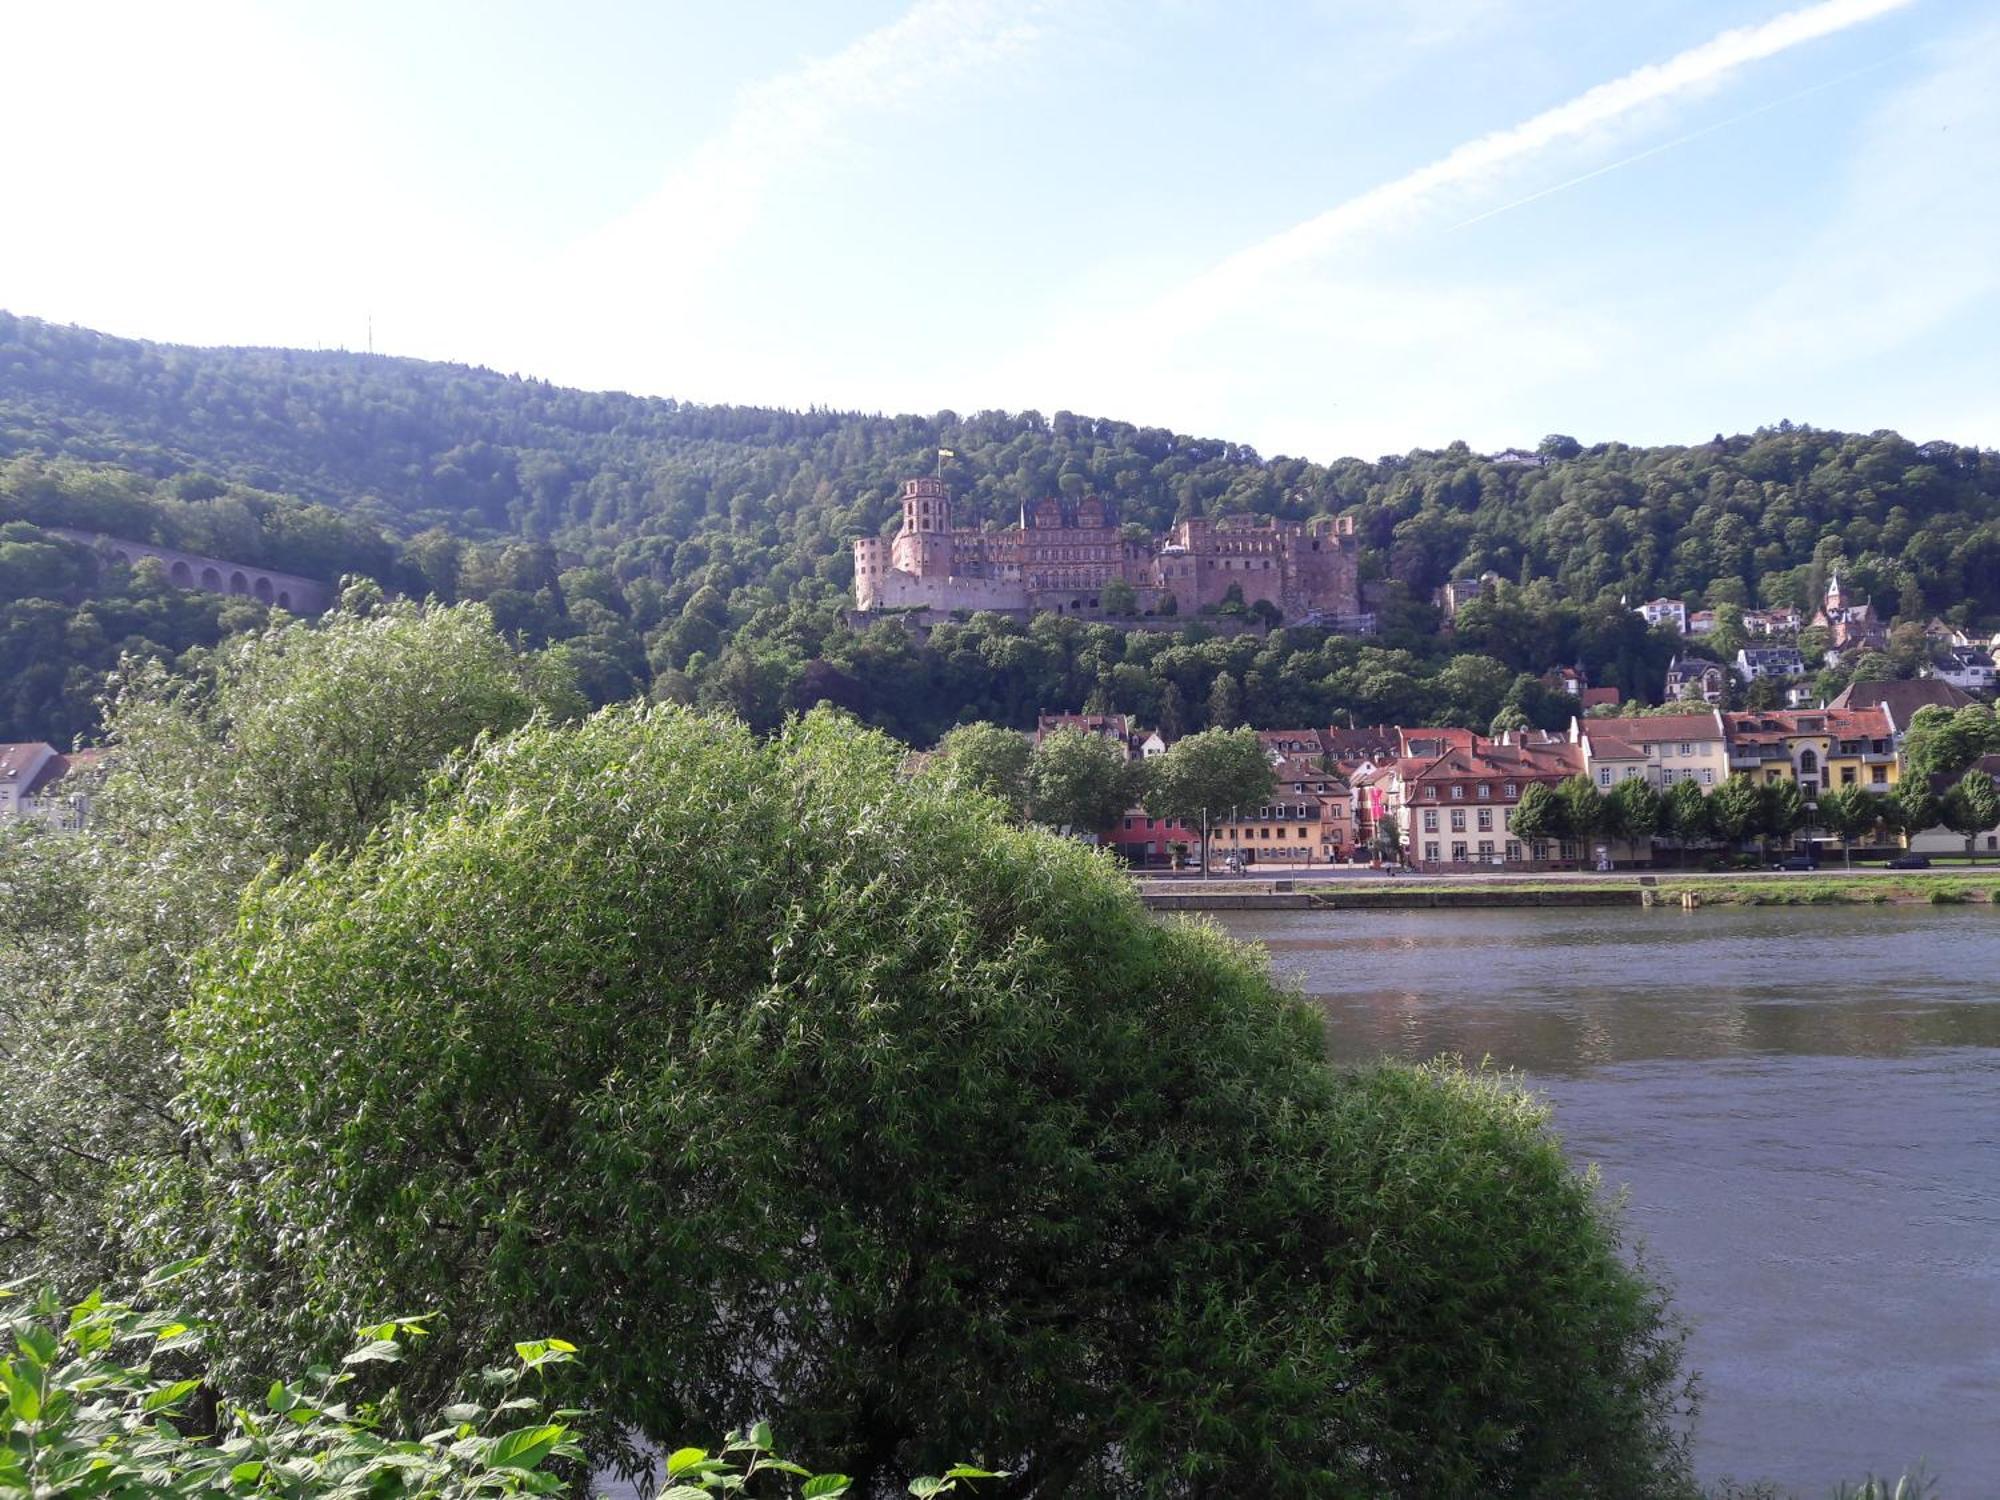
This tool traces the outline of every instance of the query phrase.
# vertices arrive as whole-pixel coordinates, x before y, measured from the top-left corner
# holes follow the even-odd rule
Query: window
[[[1423,833],[1435,833],[1439,831],[1439,816],[1437,811],[1433,809],[1428,809],[1423,812]]]
[[[1457,863],[1467,863],[1467,844],[1463,841],[1453,841],[1452,846],[1452,862]]]
[[[1705,769],[1700,771],[1701,784],[1705,786],[1712,786],[1714,783],[1714,773],[1712,769]]]
[[[1871,778],[1871,784],[1878,785],[1887,784],[1887,770],[1885,766],[1878,765],[1870,768]]]
[[[1424,788],[1424,796],[1426,800],[1437,800],[1437,788],[1434,786],[1428,786]]]
[[[1842,766],[1840,774],[1842,787],[1851,786],[1856,783],[1856,776],[1855,769],[1851,766]]]
[[[1508,839],[1505,845],[1505,859],[1510,862],[1519,862],[1522,857],[1522,846],[1518,840]]]
[[[1514,782],[1507,782],[1504,788],[1504,795],[1506,799],[1511,801],[1518,799],[1518,784]]]
[[[1492,832],[1494,827],[1492,808],[1480,808],[1477,812],[1477,828],[1479,832],[1486,833]]]
[[[1679,746],[1679,754],[1684,757],[1692,756],[1693,752],[1692,742],[1681,742]]]
[[[1454,784],[1451,789],[1451,795],[1454,800],[1464,800],[1465,789],[1462,784]]]
[[[1465,832],[1467,827],[1465,811],[1458,809],[1453,809],[1450,815],[1452,832],[1459,833]]]
[[[1674,768],[1668,767],[1661,770],[1661,786],[1670,787],[1674,784],[1677,773]]]
[[[1477,790],[1477,797],[1481,800],[1488,800],[1491,796],[1491,785],[1483,783],[1478,785]]]
[[[1436,863],[1439,859],[1439,844],[1434,841],[1424,843],[1424,858],[1427,862]]]
[[[1479,859],[1482,864],[1490,864],[1494,862],[1494,842],[1489,839],[1479,841],[1478,846]]]
[[[1611,787],[1613,780],[1613,772],[1611,767],[1601,767],[1598,773],[1598,779],[1601,787]]]

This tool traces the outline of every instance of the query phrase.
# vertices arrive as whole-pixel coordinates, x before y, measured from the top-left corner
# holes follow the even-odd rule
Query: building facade
[[[1353,624],[1361,619],[1357,553],[1350,518],[1324,518],[1304,526],[1248,514],[1182,521],[1166,537],[1127,538],[1108,504],[1094,495],[1074,502],[1047,498],[1022,506],[1016,524],[994,531],[955,526],[949,488],[937,478],[904,481],[901,526],[893,538],[861,538],[854,543],[855,603],[861,611],[917,607],[1094,613],[1103,607],[1103,591],[1115,582],[1131,589],[1138,610],[1189,613],[1239,598],[1248,606],[1266,600],[1288,620]]]

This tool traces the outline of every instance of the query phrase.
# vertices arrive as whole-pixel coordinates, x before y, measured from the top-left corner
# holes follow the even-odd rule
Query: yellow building
[[[1806,803],[1815,805],[1821,792],[1856,785],[1881,795],[1895,787],[1899,772],[1893,729],[1886,711],[1879,706],[1859,709],[1804,709],[1731,712],[1723,716],[1728,735],[1730,770],[1746,773],[1761,784],[1796,780]]]

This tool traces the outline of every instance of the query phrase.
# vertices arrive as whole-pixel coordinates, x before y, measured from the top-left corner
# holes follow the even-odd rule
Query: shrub
[[[144,1311],[95,1295],[67,1309],[46,1290],[0,1322],[0,1500],[38,1500],[47,1496],[285,1496],[292,1500],[418,1496],[433,1500],[563,1492],[582,1472],[574,1410],[549,1410],[540,1383],[550,1369],[575,1361],[576,1349],[560,1339],[516,1343],[513,1360],[481,1371],[479,1399],[457,1401],[421,1436],[398,1428],[398,1392],[359,1401],[364,1375],[401,1362],[412,1345],[428,1336],[427,1318],[403,1318],[365,1328],[338,1368],[316,1367],[293,1379],[274,1381],[254,1405],[219,1404],[195,1355],[211,1331],[170,1314]],[[665,1456],[666,1500],[689,1500],[713,1491],[838,1500],[853,1489],[847,1475],[813,1473],[775,1455],[770,1427],[759,1424],[731,1436],[716,1453],[685,1446]],[[912,1495],[956,1494],[964,1481],[1007,1477],[964,1465],[913,1482]]]
[[[1332,1071],[1316,1012],[1275,988],[1257,959],[1205,925],[1154,922],[1109,859],[924,777],[900,782],[895,745],[822,712],[761,743],[739,725],[661,708],[607,711],[574,731],[535,726],[482,748],[457,777],[346,861],[325,856],[250,893],[238,934],[178,1024],[208,1171],[150,1206],[217,1241],[216,1300],[256,1353],[317,1350],[318,1330],[390,1304],[438,1308],[443,1329],[405,1370],[410,1400],[439,1400],[478,1352],[530,1320],[591,1348],[592,1404],[642,1434],[716,1431],[761,1414],[874,1492],[974,1451],[1019,1474],[1018,1493],[1681,1493],[1681,1344],[1661,1292],[1623,1258],[1617,1222],[1562,1157],[1542,1107],[1499,1081],[1441,1067]]]

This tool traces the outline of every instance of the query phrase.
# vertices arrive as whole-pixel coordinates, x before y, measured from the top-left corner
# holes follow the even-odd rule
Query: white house
[[[1672,623],[1677,631],[1683,634],[1687,633],[1687,613],[1684,600],[1660,598],[1642,604],[1637,610],[1646,620],[1649,626],[1656,626],[1662,623]]]
[[[1996,665],[1994,657],[1986,651],[1974,647],[1960,646],[1940,654],[1925,671],[1925,675],[1935,677],[1963,690],[1977,692],[1992,692],[1996,686]]]
[[[1801,654],[1795,647],[1787,646],[1770,647],[1745,647],[1736,654],[1734,669],[1738,677],[1748,683],[1767,678],[1785,679],[1804,675],[1807,669]]]

